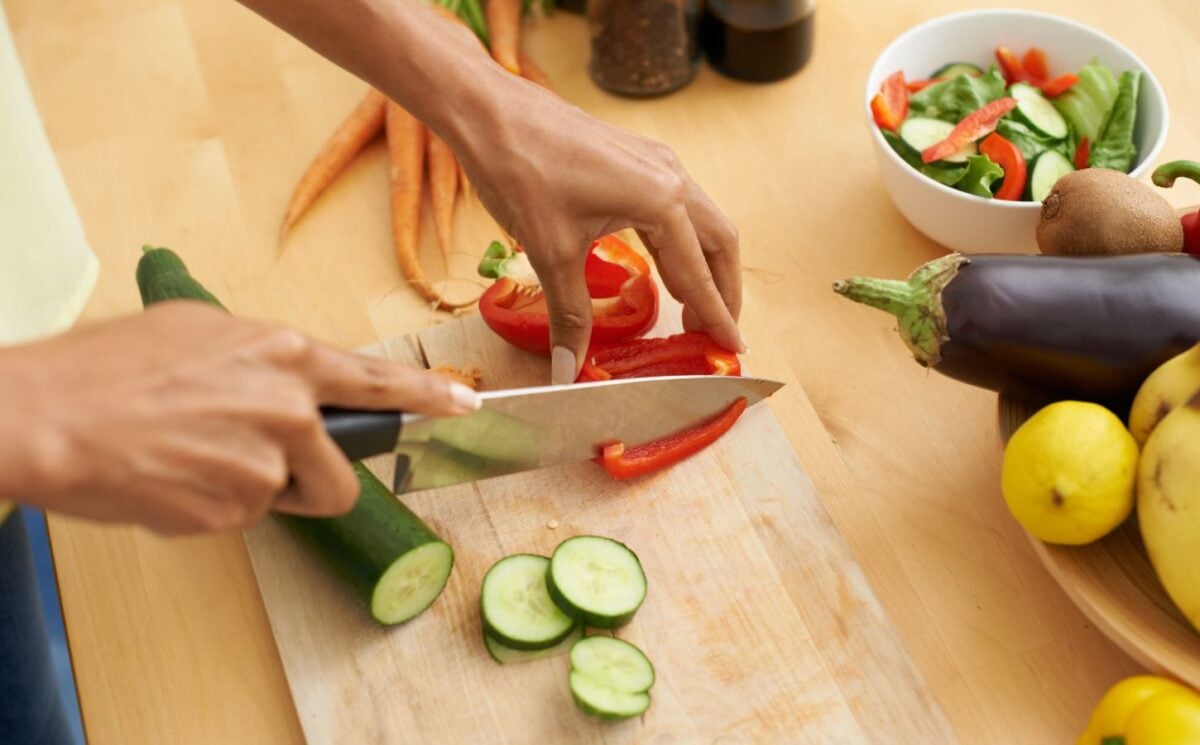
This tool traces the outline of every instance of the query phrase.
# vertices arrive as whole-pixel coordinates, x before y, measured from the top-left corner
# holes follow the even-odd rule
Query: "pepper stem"
[[[1156,168],[1152,175],[1152,181],[1157,186],[1165,188],[1172,187],[1176,179],[1181,177],[1189,178],[1200,183],[1200,162],[1188,160],[1178,160],[1166,163]]]
[[[926,367],[936,365],[941,359],[941,346],[948,338],[946,317],[941,301],[942,290],[955,278],[961,266],[969,262],[966,257],[956,253],[926,263],[913,272],[906,281],[860,277],[837,281],[833,286],[834,291],[854,301],[888,312],[897,318],[899,333],[920,364]]]

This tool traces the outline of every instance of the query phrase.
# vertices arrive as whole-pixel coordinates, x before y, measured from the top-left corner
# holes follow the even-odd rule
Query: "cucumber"
[[[389,625],[409,620],[430,606],[444,588],[453,566],[453,550],[406,507],[362,463],[355,463],[354,468],[360,487],[359,499],[349,514],[332,518],[309,518],[276,514],[276,518],[293,533],[309,544],[367,605],[377,622]],[[220,302],[190,275],[184,263],[170,249],[145,247],[135,273],[144,305],[175,299],[193,299],[224,308]]]
[[[517,554],[501,559],[492,566],[483,579],[481,594],[481,612],[486,632],[505,646],[521,650],[538,650],[553,647],[571,634],[576,625],[551,599],[547,591],[546,580],[550,560],[545,557],[529,554]]]
[[[569,635],[555,646],[540,650],[523,650],[510,648],[494,638],[485,630],[483,636],[485,646],[490,656],[497,662],[501,664],[512,664],[557,656],[569,651],[573,645],[583,637],[583,628],[576,625]]]
[[[277,518],[295,535],[311,546],[351,587],[367,603],[374,618],[382,624],[391,625],[409,620],[428,608],[444,589],[453,566],[452,548],[440,539],[361,463],[354,463],[354,469],[360,484],[360,496],[353,509],[345,515],[331,518],[315,518],[276,514]]]
[[[1009,87],[1009,94],[1018,101],[1014,111],[1017,118],[1040,134],[1055,139],[1064,139],[1069,133],[1068,126],[1064,118],[1054,106],[1037,88],[1025,83],[1016,83]]]
[[[919,154],[930,147],[946,139],[954,129],[955,125],[949,122],[930,118],[914,117],[906,120],[900,127],[899,134],[903,142]],[[977,147],[975,143],[971,143],[959,152],[945,158],[943,162],[960,163],[965,162],[972,155],[977,154]]]
[[[930,75],[930,79],[941,80],[946,80],[954,78],[964,74],[972,76],[982,76],[983,70],[977,66],[970,63],[960,62],[955,62],[943,66]]]
[[[604,719],[615,720],[626,719],[641,715],[650,707],[650,695],[645,692],[631,692],[618,689],[577,671],[570,671],[568,678],[568,683],[573,697],[579,707],[588,714]]]
[[[607,538],[586,535],[566,539],[556,548],[550,560],[545,583],[553,602],[568,616],[587,626],[608,629],[616,628],[630,621],[646,596],[646,578],[636,554],[623,544]]]
[[[1039,156],[1035,162],[1031,172],[1029,186],[1031,201],[1042,202],[1060,178],[1075,170],[1073,164],[1064,156],[1056,151],[1048,150]]]
[[[583,638],[574,644],[570,651],[571,666],[573,670],[618,689],[634,693],[648,691],[655,682],[655,670],[645,654],[633,644],[614,637],[597,635]]]

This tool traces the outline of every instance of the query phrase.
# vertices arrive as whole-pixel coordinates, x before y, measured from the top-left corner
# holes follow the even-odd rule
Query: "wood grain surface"
[[[943,250],[907,225],[885,195],[870,152],[862,103],[862,83],[875,56],[896,34],[924,19],[976,5],[962,0],[862,1],[818,4],[815,59],[800,75],[770,87],[734,83],[703,69],[693,85],[654,101],[626,101],[601,93],[586,80],[587,31],[581,18],[564,13],[529,29],[527,47],[570,101],[614,123],[668,142],[741,231],[748,302],[743,322],[755,370],[791,384],[770,403],[831,517],[858,561],[960,739],[970,743],[1060,743],[1073,740],[1099,693],[1116,679],[1139,668],[1080,613],[1041,564],[1000,500],[995,398],[914,366],[887,317],[832,295],[830,281],[859,273],[899,277]],[[364,86],[229,0],[3,0],[33,93],[103,272],[86,317],[94,320],[138,310],[132,272],[141,243],[172,245],[238,315],[283,321],[348,349],[415,331],[436,320],[399,281],[388,238],[385,157],[376,144],[313,210],[280,257],[275,233],[290,191],[311,155],[362,93]],[[303,736],[240,534],[168,542],[132,528],[101,528],[54,516],[51,531],[86,726],[93,743],[296,742]],[[1148,0],[1138,3],[1049,0],[1014,4],[1077,18],[1123,41],[1155,71],[1170,100],[1171,126],[1162,160],[1200,154],[1200,67],[1190,63],[1200,43],[1200,6],[1191,0]],[[465,278],[485,239],[496,235],[482,215],[463,210],[454,274]],[[1188,185],[1166,192],[1177,205],[1196,200]],[[425,265],[440,270],[429,228]]]

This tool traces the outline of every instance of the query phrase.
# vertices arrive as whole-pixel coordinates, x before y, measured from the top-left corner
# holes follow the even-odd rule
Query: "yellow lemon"
[[[1056,544],[1079,545],[1094,541],[1106,534],[1126,519],[1133,507],[1138,455],[1137,443],[1119,418],[1109,410],[1096,404],[1076,401],[1063,401],[1046,406],[1029,419],[1012,435],[1005,450],[1002,471],[1002,491],[1009,510],[1023,527],[1041,540]]]

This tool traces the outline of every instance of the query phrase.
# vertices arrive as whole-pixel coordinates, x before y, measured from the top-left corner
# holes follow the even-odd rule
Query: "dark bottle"
[[[702,47],[711,65],[721,73],[736,79],[754,82],[770,82],[783,79],[800,70],[810,59],[813,48],[815,0],[708,0],[701,31]]]
[[[676,90],[692,80],[698,68],[700,56],[698,38],[699,0],[587,0],[587,14],[591,41],[590,76],[598,86],[615,93],[631,96],[653,96]]]

